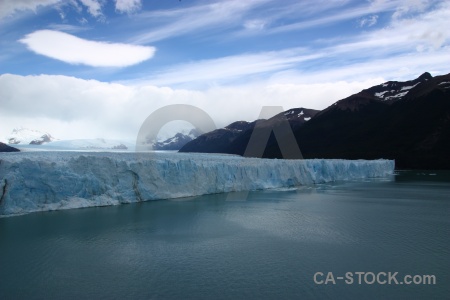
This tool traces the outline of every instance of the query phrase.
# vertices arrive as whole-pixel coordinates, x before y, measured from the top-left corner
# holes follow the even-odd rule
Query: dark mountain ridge
[[[226,153],[243,155],[249,139],[257,122],[259,121],[259,126],[266,127],[272,127],[277,125],[283,118],[287,119],[292,129],[297,129],[307,122],[319,112],[318,110],[303,108],[294,108],[278,114],[267,120],[257,120],[252,122],[240,121],[234,122],[223,128],[215,130],[211,132],[203,134],[196,139],[188,143],[180,149],[180,152],[192,152],[215,153]]]
[[[237,137],[241,135],[243,131],[252,130],[256,121],[252,122],[240,121],[236,121],[223,128],[217,129],[207,133],[200,135],[200,136],[184,145],[179,151],[182,152],[192,152],[215,153],[231,153],[231,144]]]

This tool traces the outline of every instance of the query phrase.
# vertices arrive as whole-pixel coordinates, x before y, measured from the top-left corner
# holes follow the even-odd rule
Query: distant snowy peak
[[[21,127],[19,128],[13,129],[10,135],[6,137],[6,144],[15,145],[21,149],[33,149],[38,148],[44,150],[80,150],[84,151],[89,150],[127,150],[134,145],[133,144],[117,140],[113,140],[100,138],[94,139],[73,139],[61,140],[54,138],[51,134],[31,129]]]
[[[187,133],[179,132],[174,135],[174,136],[167,139],[163,141],[159,141],[153,144],[153,150],[178,150],[182,148],[185,144],[193,140],[202,134],[201,133],[196,128],[192,129]]]
[[[7,144],[20,145],[25,145],[29,144],[34,145],[40,145],[51,142],[56,140],[52,135],[48,133],[26,128],[17,128],[13,129],[10,135],[6,137]]]

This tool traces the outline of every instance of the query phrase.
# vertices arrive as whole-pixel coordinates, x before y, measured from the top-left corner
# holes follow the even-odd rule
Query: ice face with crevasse
[[[297,160],[246,158],[238,156],[214,154],[178,153],[149,153],[59,152],[22,152],[20,153],[0,153],[0,216],[42,211],[98,206],[114,205],[151,200],[195,196],[206,194],[259,189],[278,188],[329,182],[339,180],[351,180],[376,177],[384,177],[394,172],[394,160],[327,160],[323,159]]]

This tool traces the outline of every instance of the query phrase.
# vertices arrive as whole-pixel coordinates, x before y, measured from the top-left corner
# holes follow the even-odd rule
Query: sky
[[[336,101],[377,84],[390,80],[410,80],[427,71],[434,76],[450,73],[450,1],[424,0],[210,0],[0,0],[0,138],[9,135],[14,128],[24,127],[47,132],[60,139],[89,138],[135,139],[144,120],[154,111],[171,104],[190,104],[204,110],[220,128],[236,120],[257,120],[262,106],[282,106],[285,110],[296,107],[324,109]],[[175,126],[166,126],[166,136],[186,123],[174,121]]]

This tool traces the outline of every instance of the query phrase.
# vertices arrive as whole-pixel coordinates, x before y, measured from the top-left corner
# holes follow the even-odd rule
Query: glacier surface
[[[135,153],[69,152],[26,152],[24,153],[0,153],[0,216],[13,215],[41,211],[86,207],[111,205],[161,199],[195,196],[206,194],[259,189],[278,188],[329,182],[339,180],[350,180],[386,176],[394,172],[394,160],[325,160],[321,159],[305,160],[287,160],[248,158],[230,155],[185,153],[163,153],[139,154]]]

